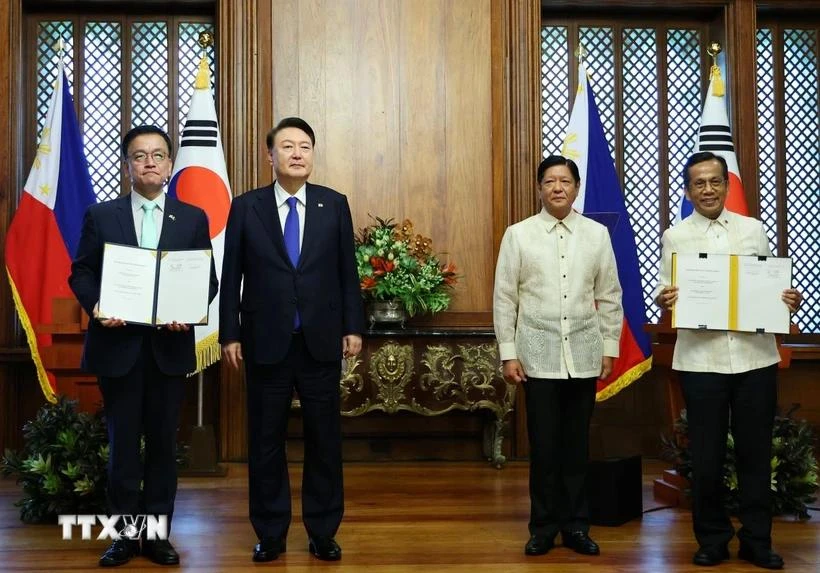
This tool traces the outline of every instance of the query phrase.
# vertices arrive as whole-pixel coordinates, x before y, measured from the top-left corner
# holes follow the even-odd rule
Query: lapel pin
[[[175,216],[173,214],[169,214],[168,217],[170,219],[173,221],[175,221]]]

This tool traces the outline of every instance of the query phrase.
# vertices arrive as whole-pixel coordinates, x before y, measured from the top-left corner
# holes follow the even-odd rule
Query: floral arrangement
[[[412,221],[406,219],[400,226],[391,219],[384,220],[374,216],[375,223],[360,230],[356,237],[356,258],[362,295],[366,301],[386,301],[397,300],[402,303],[409,316],[426,312],[435,313],[446,309],[450,304],[452,287],[457,281],[456,269],[453,263],[442,264],[432,249],[432,239],[414,233]]]
[[[818,466],[814,449],[816,440],[810,424],[804,420],[796,420],[791,418],[796,406],[783,416],[776,416],[773,427],[771,469],[772,510],[775,515],[793,515],[802,520],[809,519],[808,505],[816,501],[818,489]],[[682,410],[680,418],[675,421],[673,438],[662,436],[662,457],[673,463],[678,474],[691,482],[692,464],[688,436],[688,423],[686,410]],[[739,508],[737,471],[735,465],[736,458],[733,437],[730,432],[727,439],[727,454],[723,478],[725,506],[734,514]]]

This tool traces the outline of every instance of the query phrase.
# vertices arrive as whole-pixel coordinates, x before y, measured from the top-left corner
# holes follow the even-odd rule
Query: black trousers
[[[116,378],[99,377],[99,386],[102,392],[109,442],[108,479],[107,495],[110,514],[124,515],[147,514],[168,516],[170,526],[177,486],[176,455],[176,442],[180,411],[184,390],[184,377],[164,375],[159,369],[154,358],[149,335],[145,335],[141,355],[132,369],[125,376]],[[144,464],[140,460],[140,437],[144,434],[145,441]],[[141,480],[143,484],[143,493],[140,497]]]
[[[341,359],[331,362],[319,362],[312,358],[301,335],[294,335],[291,346],[284,361],[275,365],[246,364],[249,450],[249,505],[250,519],[257,537],[286,538],[291,519],[291,499],[286,454],[287,423],[295,388],[300,400],[304,427],[304,462],[302,488],[302,505],[303,521],[309,536],[335,536],[344,515],[340,396]]]
[[[758,552],[771,548],[771,508],[770,469],[772,431],[777,400],[776,379],[776,365],[763,368],[737,374],[680,372],[680,379],[687,410],[689,437],[693,468],[693,525],[695,537],[700,545],[706,547],[724,546],[733,538],[734,531],[730,518],[723,505],[723,467],[726,459],[727,433],[731,425],[736,456],[739,502],[738,516],[743,526],[737,533],[740,541]]]
[[[531,503],[530,534],[553,538],[560,531],[589,531],[589,509],[585,489],[589,452],[589,426],[595,402],[596,379],[540,379],[531,377],[524,384],[530,452],[530,467],[529,482]]]

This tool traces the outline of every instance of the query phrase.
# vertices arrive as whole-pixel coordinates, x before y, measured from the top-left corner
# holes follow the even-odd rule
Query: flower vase
[[[378,327],[376,326],[397,324],[403,329],[408,316],[406,310],[401,301],[397,300],[389,300],[387,301],[373,301],[366,303],[366,313],[371,329]]]

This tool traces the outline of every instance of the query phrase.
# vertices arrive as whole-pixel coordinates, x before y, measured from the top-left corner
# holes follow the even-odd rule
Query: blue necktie
[[[300,228],[299,216],[297,209],[297,198],[292,196],[286,200],[289,207],[289,211],[286,218],[283,233],[285,246],[290,260],[295,269],[298,265],[300,250],[299,244]],[[294,330],[298,330],[302,324],[297,310],[294,320]]]

